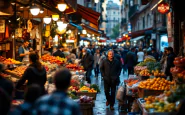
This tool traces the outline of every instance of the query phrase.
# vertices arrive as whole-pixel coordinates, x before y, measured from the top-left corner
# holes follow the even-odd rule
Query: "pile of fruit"
[[[44,55],[40,58],[44,61],[47,62],[47,61],[51,63],[55,63],[59,65],[60,65],[66,62],[67,59],[58,57],[52,56],[45,54],[47,55]]]
[[[171,68],[170,67],[170,72],[173,74],[177,74],[182,72],[184,69],[176,66]]]
[[[41,61],[41,64],[45,67],[46,71],[52,70],[56,69],[57,65],[58,64],[52,64],[49,62],[45,62]]]
[[[0,76],[5,78],[6,77],[10,77],[10,75],[4,73],[0,73]]]
[[[147,111],[150,111],[148,110],[153,109],[155,113],[156,112],[169,112],[176,111],[176,107],[174,103],[169,103],[165,101],[157,101],[155,102],[154,102],[150,104],[146,103],[144,106]]]
[[[147,58],[144,60],[145,63],[150,62],[155,62],[157,61],[153,58],[149,58],[151,57]]]
[[[80,82],[76,80],[72,79],[71,80],[70,85],[76,87],[78,87],[80,84]]]
[[[152,79],[148,79],[145,81],[140,82],[139,84],[139,88],[143,88],[153,90],[170,90],[170,85],[173,85],[175,83],[170,81],[163,79],[165,78],[154,78]]]
[[[81,87],[78,91],[79,92],[83,92],[96,93],[97,91],[93,89],[95,88],[90,88],[86,86]]]
[[[165,76],[164,72],[160,72],[159,70],[153,70],[152,73],[155,77],[164,77]]]
[[[22,76],[27,68],[27,66],[20,66],[18,67],[13,70],[7,70],[7,71],[20,77],[22,77]]]
[[[15,64],[18,65],[22,63],[19,61],[13,60],[15,59],[7,58],[9,59],[5,59],[3,62],[3,63],[8,65],[13,64]]]
[[[79,87],[74,86],[70,86],[68,89],[69,91],[74,92],[78,91],[79,89]]]
[[[65,66],[67,67],[66,68],[74,70],[83,70],[83,67],[81,66],[79,66],[75,64],[69,64]]]
[[[125,83],[127,83],[127,85],[131,87],[132,85],[137,83],[138,82],[140,81],[137,79],[127,79],[129,80],[124,80]]]
[[[143,70],[139,73],[141,77],[142,76],[151,76],[151,74],[149,70],[148,69],[144,69],[146,70]]]
[[[0,62],[4,62],[2,61],[6,60],[6,58],[2,56],[0,56]]]
[[[178,67],[185,67],[185,57],[179,56],[181,57],[176,57],[174,61],[174,65]]]
[[[139,71],[147,69],[147,66],[136,66],[135,65],[134,70]]]

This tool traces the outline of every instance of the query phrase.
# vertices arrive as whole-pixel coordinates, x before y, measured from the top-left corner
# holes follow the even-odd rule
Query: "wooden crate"
[[[87,92],[77,92],[77,94],[76,92],[77,96],[82,96],[87,95],[85,96],[93,97],[93,100],[96,100],[96,97],[97,93]]]
[[[142,88],[138,88],[138,95],[140,98],[144,98],[148,96],[152,96],[150,95],[155,96],[159,95],[164,92],[164,90],[151,90]]]
[[[93,115],[93,103],[80,103],[80,109],[82,113],[82,115]]]

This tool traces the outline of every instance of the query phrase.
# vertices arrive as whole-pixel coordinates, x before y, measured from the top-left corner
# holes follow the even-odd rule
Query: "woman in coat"
[[[30,64],[26,70],[25,71],[22,77],[18,82],[16,86],[16,89],[19,89],[25,82],[27,79],[27,84],[28,86],[32,84],[37,84],[42,88],[42,92],[43,94],[45,93],[45,89],[44,85],[45,85],[47,79],[46,74],[46,70],[44,66],[43,67],[39,60],[39,56],[36,52],[32,52],[29,54],[29,58]]]

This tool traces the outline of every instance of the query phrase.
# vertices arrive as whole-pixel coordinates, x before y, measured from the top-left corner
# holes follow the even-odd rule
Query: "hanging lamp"
[[[47,12],[47,16],[44,17],[43,20],[45,24],[49,24],[51,22],[51,18],[52,17],[48,16],[48,9]]]
[[[61,2],[57,4],[58,9],[62,12],[64,12],[66,10],[67,6],[67,5],[64,1],[64,0],[61,1]]]
[[[33,16],[35,16],[39,14],[40,10],[40,8],[35,5],[33,5],[32,7],[31,5],[30,11]]]
[[[56,21],[59,19],[59,15],[55,14],[53,16],[52,14],[52,18],[55,22]]]

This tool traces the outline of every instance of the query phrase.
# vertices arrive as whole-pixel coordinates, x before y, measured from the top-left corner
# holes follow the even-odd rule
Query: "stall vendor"
[[[30,54],[29,49],[28,47],[29,43],[28,41],[24,41],[23,45],[20,46],[18,52],[20,61],[23,62],[29,62],[29,52]]]

